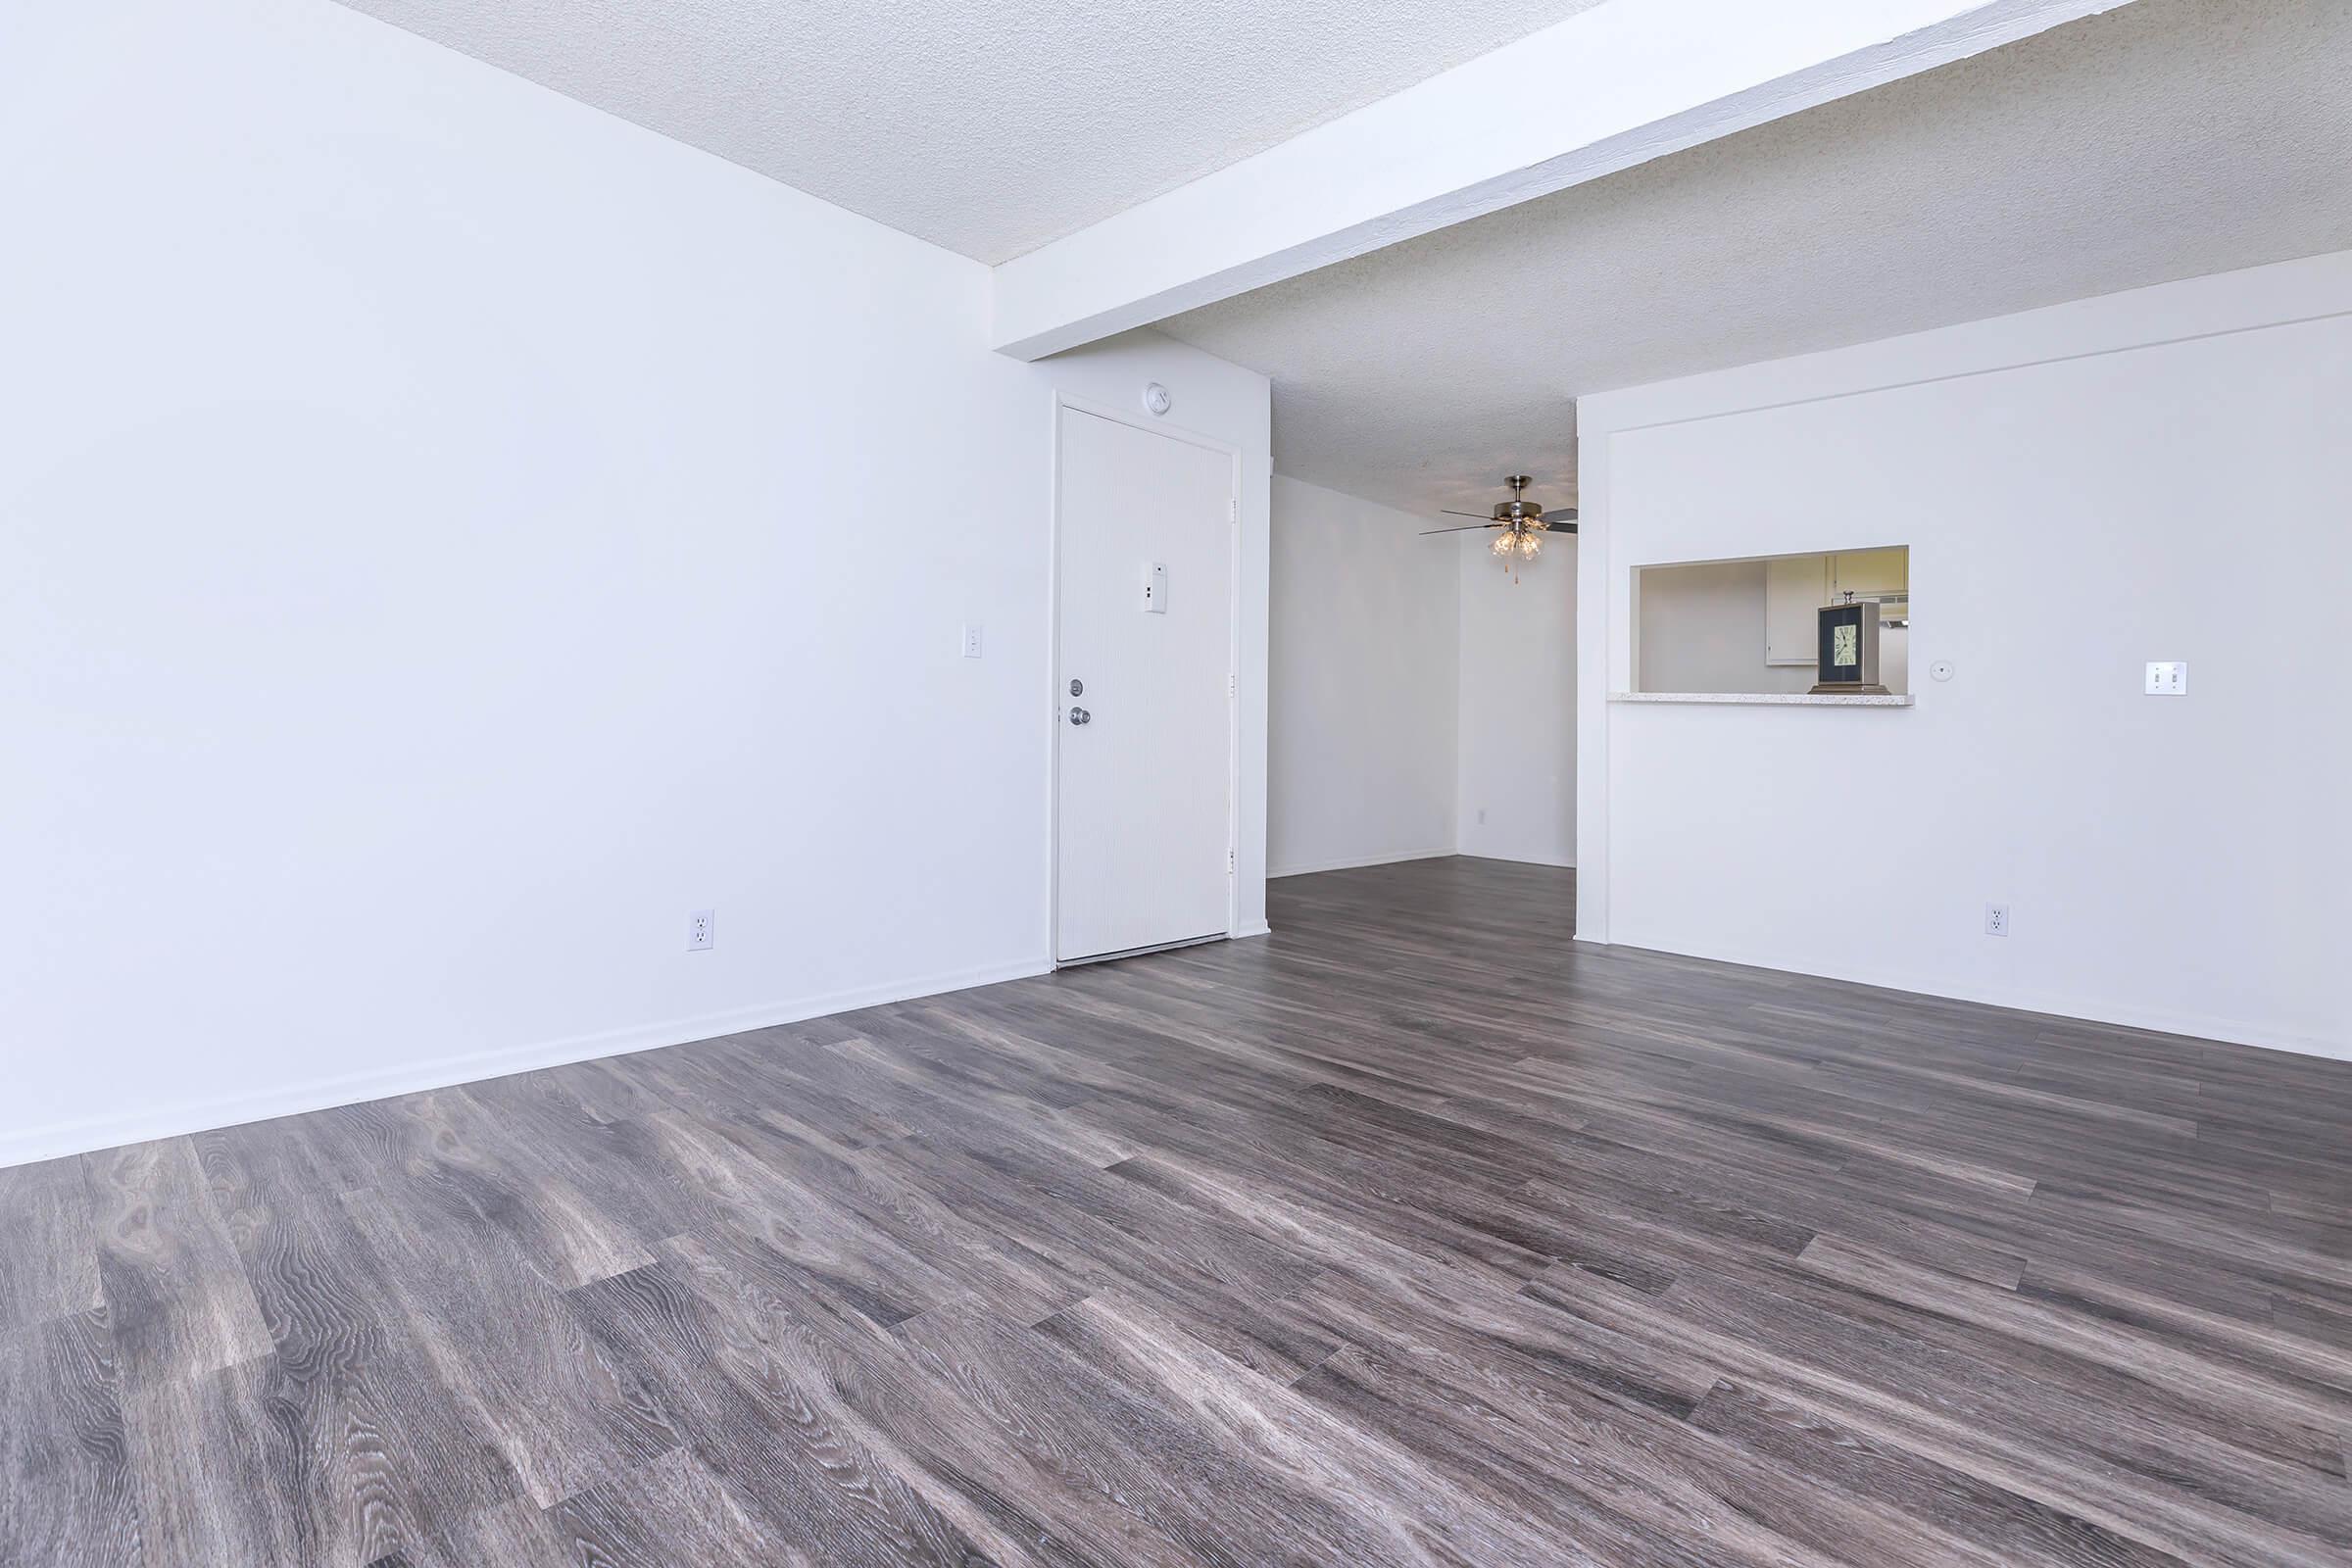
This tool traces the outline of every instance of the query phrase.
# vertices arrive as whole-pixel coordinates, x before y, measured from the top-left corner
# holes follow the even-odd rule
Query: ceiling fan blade
[[[1421,536],[1427,536],[1461,531],[1479,531],[1484,528],[1492,528],[1501,526],[1500,524],[1490,522],[1485,524],[1474,524],[1421,531]]]
[[[1488,513],[1476,513],[1464,512],[1451,509],[1439,509],[1440,514],[1457,515],[1478,517],[1493,523],[1495,519]]]

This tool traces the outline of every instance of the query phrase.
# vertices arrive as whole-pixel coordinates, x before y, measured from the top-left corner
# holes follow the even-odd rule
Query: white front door
[[[1056,905],[1055,956],[1068,961],[1224,934],[1230,923],[1232,674],[1235,472],[1230,454],[1065,407],[1059,430]]]

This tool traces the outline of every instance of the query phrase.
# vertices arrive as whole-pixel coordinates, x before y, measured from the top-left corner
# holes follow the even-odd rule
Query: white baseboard
[[[912,978],[869,987],[600,1033],[412,1062],[122,1114],[78,1119],[0,1134],[0,1168],[77,1153],[510,1075],[519,1072],[616,1055],[1047,973],[1052,965],[1043,958]]]
[[[1573,870],[1576,866],[1573,858],[1552,858],[1540,856],[1504,855],[1467,850],[1453,852],[1466,858],[1483,858],[1504,863],[1527,864]]]
[[[1605,944],[1578,938],[1575,945],[1597,948],[1615,946],[1842,981],[1927,997],[1967,1002],[2078,1021],[2246,1046],[2330,1059],[2352,1060],[2352,1043],[2285,1032],[2247,1021],[2021,988],[1966,984],[1862,966],[1792,962],[1784,958],[1729,950],[1669,946],[1653,940],[1623,940]]]
[[[1270,868],[1267,873],[1268,880],[1292,876],[1401,862],[1425,858],[1453,856],[1456,852],[1452,846],[1438,848],[1386,852],[1369,856],[1287,864],[1279,868]]]
[[[1262,919],[1253,923],[1247,924],[1231,933],[1231,937],[1236,940],[1270,935],[1272,930],[1271,925]]]

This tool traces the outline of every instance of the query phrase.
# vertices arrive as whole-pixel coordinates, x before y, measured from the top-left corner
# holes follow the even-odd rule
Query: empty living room
[[[2276,1568],[2352,1565],[2352,706],[2330,670],[2352,597],[2352,2],[2328,0],[1308,0],[1284,7],[1021,0],[0,0],[0,1568]]]

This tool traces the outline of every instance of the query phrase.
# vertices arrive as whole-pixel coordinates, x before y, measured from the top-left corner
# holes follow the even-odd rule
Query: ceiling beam
[[[1607,0],[1569,19],[995,268],[992,340],[1001,351],[1025,360],[1039,359],[1991,49],[2082,17],[2118,8],[2129,0],[1816,0],[1792,7],[1745,0]]]

